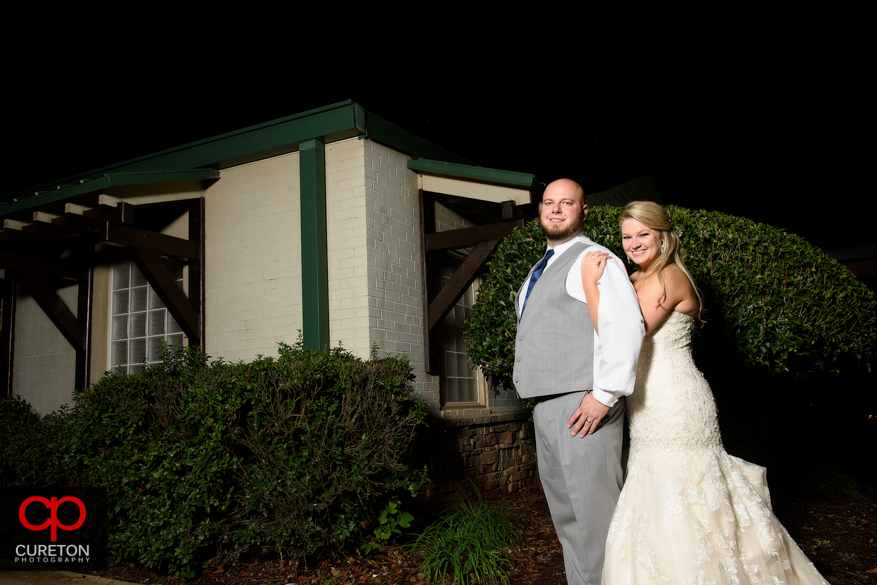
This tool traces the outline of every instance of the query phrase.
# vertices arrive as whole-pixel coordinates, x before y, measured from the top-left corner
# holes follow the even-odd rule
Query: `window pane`
[[[460,402],[459,392],[458,390],[459,386],[459,382],[457,378],[451,378],[449,377],[446,381],[446,396],[448,402]]]
[[[145,337],[146,333],[146,313],[144,312],[130,314],[130,322],[129,337],[133,338],[140,337]]]
[[[133,263],[130,264],[131,270],[131,287],[145,286],[149,284],[146,279],[138,268]]]
[[[128,355],[128,364],[137,364],[143,362],[146,356],[146,339],[133,339],[129,340]]]
[[[161,354],[164,341],[164,337],[153,337],[148,339],[147,346],[148,344],[148,350],[147,361],[150,363],[155,363],[161,360]]]
[[[122,365],[127,363],[128,344],[127,341],[117,341],[112,343],[112,348],[111,367]]]
[[[162,309],[165,307],[163,303],[159,297],[154,290],[150,286],[149,290],[149,294],[148,309]]]
[[[116,315],[126,313],[128,312],[129,294],[129,290],[125,289],[113,292],[113,314]]]
[[[111,336],[112,340],[120,340],[128,338],[128,315],[120,315],[112,317],[112,332]]]
[[[145,311],[147,308],[147,296],[149,287],[144,286],[131,289],[130,297],[130,311],[134,312],[139,311]]]
[[[181,333],[182,329],[181,328],[173,317],[168,313],[167,320],[167,325],[168,333],[172,334],[175,333]]]
[[[148,333],[150,336],[159,335],[163,335],[165,332],[165,320],[166,310],[149,311],[149,329]]]
[[[130,264],[114,266],[113,271],[113,290],[118,290],[128,288],[130,279],[129,273],[130,271]]]

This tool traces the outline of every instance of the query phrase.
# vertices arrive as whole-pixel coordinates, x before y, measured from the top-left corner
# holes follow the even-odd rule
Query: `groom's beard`
[[[576,222],[569,224],[568,227],[555,229],[550,223],[546,224],[541,217],[540,220],[540,227],[546,237],[556,241],[566,241],[581,231],[583,227],[583,219],[581,218]]]

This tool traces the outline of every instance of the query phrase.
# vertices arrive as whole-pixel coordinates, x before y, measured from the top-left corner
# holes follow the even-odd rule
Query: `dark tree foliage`
[[[716,212],[698,211],[671,206],[665,208],[682,243],[684,260],[703,295],[707,310],[708,330],[722,337],[737,361],[776,373],[803,377],[822,372],[838,373],[855,367],[869,370],[877,355],[877,303],[873,294],[847,269],[798,236],[771,226]],[[470,359],[482,368],[493,384],[511,387],[516,326],[514,299],[521,282],[544,251],[544,238],[536,219],[503,241],[490,261],[475,303],[466,338]],[[590,210],[585,227],[586,235],[623,258],[618,219],[623,208],[606,206]]]

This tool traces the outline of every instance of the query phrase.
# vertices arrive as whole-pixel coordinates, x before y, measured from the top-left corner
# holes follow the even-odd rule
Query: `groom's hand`
[[[588,392],[584,397],[581,404],[568,421],[567,426],[573,436],[578,434],[579,438],[583,438],[587,435],[592,434],[597,428],[601,420],[609,412],[609,407],[599,402],[594,398],[592,393]]]

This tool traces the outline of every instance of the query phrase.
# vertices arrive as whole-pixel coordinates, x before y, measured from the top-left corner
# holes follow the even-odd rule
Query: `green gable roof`
[[[219,169],[295,151],[301,141],[315,139],[327,143],[356,136],[369,138],[410,155],[457,163],[468,163],[464,159],[409,132],[367,111],[357,103],[348,100],[169,149],[78,174],[52,183],[0,197],[0,216],[27,210],[85,193],[98,191],[112,185],[125,185],[201,179],[217,179]]]

